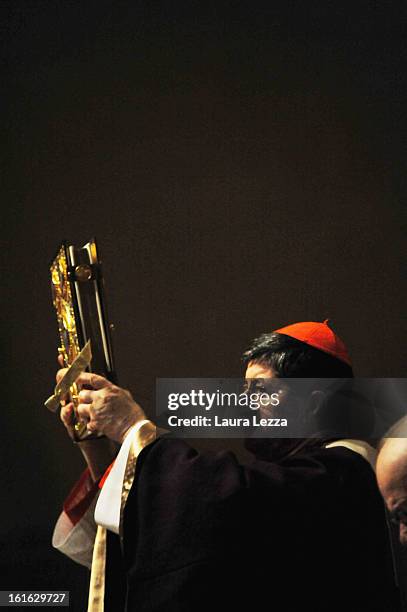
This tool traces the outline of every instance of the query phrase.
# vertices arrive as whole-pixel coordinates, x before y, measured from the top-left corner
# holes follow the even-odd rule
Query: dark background
[[[151,414],[155,376],[240,376],[240,353],[253,336],[298,320],[322,320],[328,317],[350,348],[356,374],[363,376],[405,376],[406,286],[405,268],[406,196],[407,11],[405,3],[315,1],[245,2],[135,2],[14,0],[1,2],[3,142],[2,232],[3,368],[1,423],[1,487],[0,564],[1,588],[70,588],[75,610],[84,610],[88,574],[50,548],[51,533],[65,495],[84,465],[57,419],[42,406],[54,386],[57,329],[50,297],[48,266],[62,238],[81,245],[95,234],[102,251],[110,317],[116,326],[114,346],[121,385],[130,388]]]

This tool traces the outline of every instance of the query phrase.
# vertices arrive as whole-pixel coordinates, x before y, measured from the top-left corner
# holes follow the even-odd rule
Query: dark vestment
[[[136,477],[128,498],[124,516],[124,556],[122,560],[118,536],[108,535],[107,587],[105,602],[107,612],[181,612],[260,610],[287,612],[295,611],[392,612],[398,609],[398,596],[394,584],[383,503],[377,488],[374,472],[366,460],[351,450],[342,447],[304,449],[296,455],[278,462],[257,459],[248,466],[240,465],[232,452],[198,453],[183,441],[162,438],[143,450],[137,462]]]

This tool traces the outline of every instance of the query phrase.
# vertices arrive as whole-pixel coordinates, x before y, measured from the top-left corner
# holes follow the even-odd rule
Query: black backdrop
[[[299,320],[322,320],[328,317],[350,347],[356,373],[362,376],[404,376],[406,359],[406,278],[404,273],[406,217],[406,123],[407,63],[405,3],[313,1],[307,2],[148,2],[4,0],[1,4],[3,89],[2,288],[3,385],[0,418],[2,443],[0,549],[1,588],[70,588],[76,610],[82,610],[88,575],[50,548],[51,531],[64,496],[83,464],[58,422],[42,405],[53,387],[57,334],[50,298],[48,264],[63,237],[80,244],[95,234],[101,246],[111,319],[116,325],[114,346],[121,385],[129,387],[151,413],[155,376],[239,376],[241,351],[254,335]]]

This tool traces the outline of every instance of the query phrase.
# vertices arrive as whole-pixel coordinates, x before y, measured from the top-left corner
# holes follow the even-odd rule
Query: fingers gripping
[[[73,403],[68,403],[70,404],[65,405],[61,408],[60,415],[60,417],[64,425],[68,428],[72,426],[73,418]]]
[[[114,387],[105,379],[95,374],[95,378],[87,377],[86,382],[87,385],[104,385],[97,389],[83,389],[78,393],[79,403],[77,409],[78,417],[83,421],[87,423],[88,430],[93,431],[97,431],[98,417],[100,412],[103,408],[109,395],[109,390]]]
[[[83,389],[79,392],[78,397],[81,404],[92,404],[97,398],[97,392],[93,390]]]
[[[91,387],[95,390],[103,389],[103,388],[111,386],[111,382],[102,376],[92,373],[87,372],[83,372],[83,373],[79,375],[76,382],[81,385],[86,385],[87,387]]]
[[[56,374],[56,382],[59,383],[62,379],[68,370],[67,368],[63,368],[59,370],[58,370]]]

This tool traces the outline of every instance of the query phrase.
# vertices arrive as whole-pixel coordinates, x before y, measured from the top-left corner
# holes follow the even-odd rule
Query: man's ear
[[[313,419],[317,419],[321,415],[322,411],[326,398],[326,393],[321,390],[315,390],[311,392],[309,399],[308,408]]]

